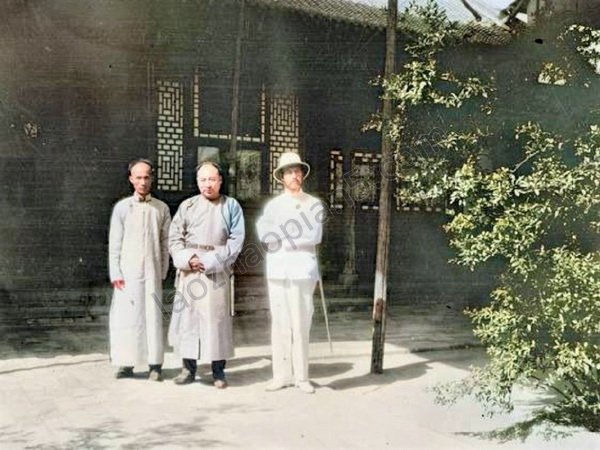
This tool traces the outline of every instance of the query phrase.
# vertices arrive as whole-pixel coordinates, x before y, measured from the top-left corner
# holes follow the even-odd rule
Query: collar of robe
[[[148,202],[150,202],[152,197],[150,193],[145,196],[143,196],[139,195],[136,191],[133,196],[134,200],[141,203]]]

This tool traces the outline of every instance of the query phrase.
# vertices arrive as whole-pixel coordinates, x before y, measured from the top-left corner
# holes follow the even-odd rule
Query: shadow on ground
[[[483,363],[485,355],[482,350],[477,349],[468,351],[454,350],[446,352],[434,351],[420,352],[419,356],[425,360],[418,362],[401,366],[389,367],[384,366],[384,371],[380,374],[372,373],[368,372],[357,376],[344,378],[336,380],[326,385],[328,387],[335,390],[341,390],[357,388],[369,386],[379,386],[391,384],[398,381],[405,381],[423,376],[428,371],[432,369],[432,363],[440,363],[464,370],[468,370],[474,361]]]
[[[382,374],[375,374],[369,373],[354,377],[345,378],[334,381],[325,386],[335,390],[343,390],[369,386],[377,386],[390,384],[402,380],[407,380],[419,377],[425,374],[429,367],[428,362],[420,362],[402,366],[385,369]]]
[[[58,446],[49,442],[31,445],[26,448],[31,449],[45,449],[84,448],[105,449],[118,447],[125,449],[149,448],[177,446],[186,447],[192,445],[199,448],[215,447],[224,443],[211,439],[200,439],[196,438],[202,431],[205,418],[198,415],[186,423],[176,422],[167,423],[158,427],[151,426],[143,428],[136,427],[136,432],[132,434],[131,430],[126,430],[122,423],[118,421],[112,421],[104,422],[92,427],[70,428],[64,427],[56,432],[61,433],[68,433],[69,437]],[[190,440],[191,435],[195,436],[193,444]]]

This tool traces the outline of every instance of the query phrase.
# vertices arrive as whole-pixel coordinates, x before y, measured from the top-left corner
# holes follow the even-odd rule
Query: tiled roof
[[[361,26],[384,29],[387,21],[385,8],[373,6],[348,0],[246,0],[247,3],[265,7],[282,9],[297,12],[315,17],[321,17],[336,21],[350,23]],[[446,10],[450,20],[460,22],[460,27],[470,41],[494,44],[506,42],[511,35],[484,15],[484,19],[478,22],[464,7],[461,0],[437,0],[439,5]],[[399,0],[399,11],[405,9],[408,4],[408,0]],[[409,28],[418,28],[418,24],[410,24]]]
[[[360,25],[369,27],[384,28],[386,24],[386,13],[384,8],[379,8],[346,0],[245,0],[250,4],[255,4],[263,6],[291,10],[307,14],[308,15],[322,17],[337,21],[353,23]]]

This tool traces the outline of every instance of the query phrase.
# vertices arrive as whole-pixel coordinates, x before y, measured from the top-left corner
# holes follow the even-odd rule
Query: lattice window
[[[192,100],[193,132],[193,137],[199,137],[200,133],[200,76],[199,71],[200,70],[196,69],[194,74],[192,92]]]
[[[285,152],[299,152],[299,116],[298,99],[296,95],[292,94],[273,94],[270,99],[269,108],[269,139],[270,161],[271,173],[277,165],[280,155]],[[271,192],[276,193],[281,192],[283,188],[276,180],[271,179]]]
[[[182,189],[183,162],[183,95],[181,83],[177,81],[158,80],[157,83],[158,97],[157,138],[157,152],[158,156],[157,167],[157,188],[166,191],[176,191]]]
[[[379,207],[380,181],[381,171],[381,154],[371,152],[355,151],[353,154],[351,175],[352,195],[354,200],[359,207],[364,210],[377,210]]]
[[[276,167],[277,167],[279,159],[281,155],[281,151],[276,151],[271,148],[269,152],[269,161],[270,173],[271,175]],[[271,177],[270,181],[270,185],[271,193],[281,193],[283,190],[283,186],[278,181]]]
[[[342,209],[344,206],[343,198],[344,200],[344,169],[343,164],[344,158],[341,150],[331,150],[329,160],[329,199],[330,207],[334,209]]]
[[[260,130],[261,136],[260,140],[262,144],[266,142],[266,129],[267,123],[266,125],[267,105],[267,97],[266,88],[264,83],[261,88],[261,97],[260,120]]]

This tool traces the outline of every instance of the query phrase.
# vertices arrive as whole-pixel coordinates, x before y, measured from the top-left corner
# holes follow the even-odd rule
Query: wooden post
[[[231,124],[231,131],[230,150],[228,155],[229,171],[229,195],[236,196],[237,164],[237,140],[239,132],[239,125],[240,85],[241,69],[242,47],[242,42],[244,30],[245,10],[245,0],[241,0],[239,9],[237,33],[235,45],[235,51],[232,84]]]
[[[356,207],[356,202],[354,198],[352,178],[348,180],[343,180],[344,199],[343,220],[346,239],[345,245],[346,249],[346,256],[343,270],[338,279],[344,289],[345,295],[354,295],[354,290],[357,285],[358,279],[358,274],[356,268],[356,234],[355,229]]]
[[[371,373],[383,373],[383,360],[385,340],[385,332],[387,313],[387,283],[389,252],[390,223],[392,194],[391,190],[393,185],[391,176],[394,172],[392,148],[392,142],[388,135],[388,131],[392,113],[392,101],[388,99],[383,99],[383,106],[381,186],[380,192],[376,266],[374,293]],[[398,9],[397,0],[388,0],[388,10],[386,44],[385,70],[384,75],[385,79],[389,79],[395,70],[396,44],[396,33]]]
[[[240,86],[241,70],[242,48],[242,43],[244,32],[245,10],[245,0],[241,0],[239,10],[237,31],[232,82],[231,128],[231,133],[230,150],[228,155],[229,171],[228,169],[229,185],[228,194],[233,197],[236,197],[237,183],[237,140],[239,132],[239,124]],[[232,273],[230,279],[230,315],[235,316],[235,274]]]

